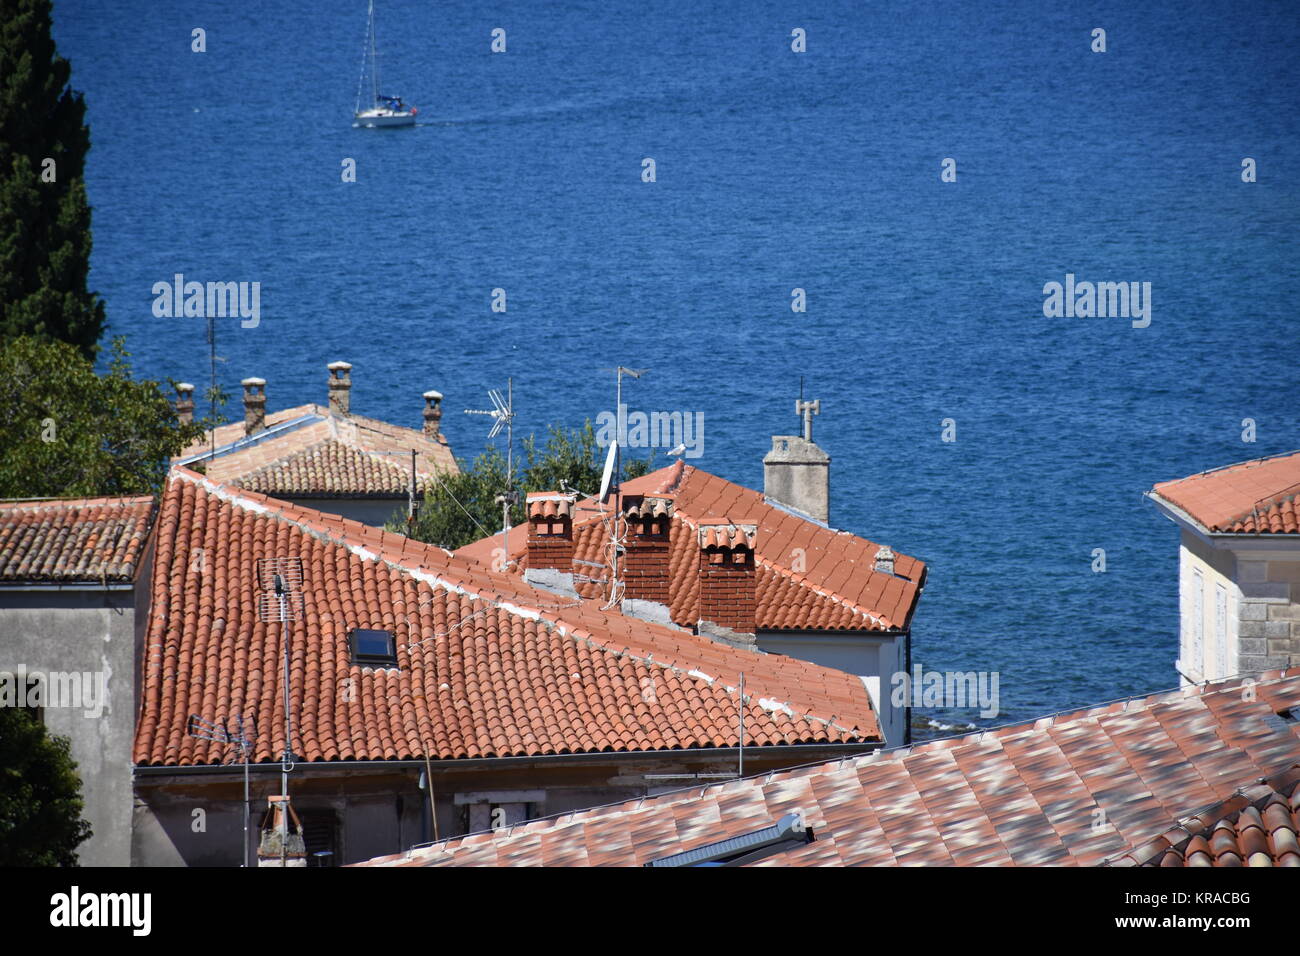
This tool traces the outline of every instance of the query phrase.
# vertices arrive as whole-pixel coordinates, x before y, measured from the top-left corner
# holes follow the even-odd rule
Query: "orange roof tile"
[[[671,619],[682,627],[692,627],[698,622],[698,530],[720,522],[756,526],[756,626],[763,630],[826,630],[891,631],[908,629],[925,579],[925,564],[895,550],[895,575],[875,571],[875,557],[880,545],[847,532],[832,530],[767,502],[762,494],[679,462],[622,484],[622,496],[671,495],[673,506],[669,537]],[[585,598],[606,597],[609,541],[607,510],[592,498],[578,503],[574,516],[574,572],[578,592]],[[456,554],[486,565],[493,561],[493,550],[501,545],[499,534],[460,548]],[[527,529],[514,529],[509,539],[510,555],[519,573],[527,566]]]
[[[1184,511],[1211,533],[1280,534],[1300,534],[1295,498],[1300,492],[1300,451],[1284,455],[1239,463],[1185,478],[1156,484],[1150,493],[1157,502],[1167,502]]]
[[[1201,853],[1218,865],[1238,865],[1237,860],[1294,865],[1297,798],[1294,782],[1300,775],[1300,725],[1281,720],[1276,714],[1300,702],[1300,673],[1271,672],[1255,677],[1252,694],[1243,693],[1241,679],[1198,686],[971,734],[530,822],[369,861],[369,865],[636,865],[769,826],[785,814],[799,812],[815,839],[762,861],[760,865],[1127,865],[1159,859],[1173,845],[1192,866],[1202,862]],[[1255,789],[1256,782],[1271,775],[1271,787]],[[1203,823],[1223,817],[1225,825]]]
[[[432,757],[438,759],[735,746],[736,686],[744,673],[746,746],[837,743],[870,745],[881,740],[878,722],[863,682],[853,676],[785,657],[726,647],[694,634],[644,622],[529,587],[516,575],[497,573],[406,537],[213,482],[180,467],[173,468],[161,507],[134,758],[137,764],[180,766],[221,762],[228,754],[218,746],[186,735],[186,720],[193,712],[213,721],[252,714],[260,731],[253,759],[274,761],[283,746],[280,625],[262,623],[256,613],[256,563],[259,558],[297,556],[304,562],[304,615],[290,629],[295,749],[303,761]],[[351,663],[347,637],[352,628],[388,629],[396,637],[398,669],[364,668]]]
[[[49,582],[126,582],[134,579],[154,515],[154,500],[149,496],[119,498],[108,497],[37,501],[0,501],[0,581]]]
[[[1177,867],[1279,867],[1300,868],[1300,766],[1243,789],[1230,799],[1200,812],[1128,855],[1128,859],[1146,866]]]

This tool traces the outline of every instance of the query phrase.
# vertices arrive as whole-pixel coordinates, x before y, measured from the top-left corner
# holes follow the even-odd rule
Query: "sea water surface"
[[[931,574],[914,623],[914,660],[927,669],[999,672],[1001,715],[984,721],[971,710],[934,715],[948,722],[1000,723],[1177,685],[1177,532],[1141,495],[1157,481],[1300,446],[1296,319],[1300,14],[1295,3],[779,3],[438,3],[380,0],[377,16],[384,85],[420,108],[416,129],[364,130],[351,127],[366,21],[365,0],[56,1],[55,38],[86,98],[93,146],[86,169],[95,240],[91,283],[106,299],[112,333],[126,335],[140,374],[208,384],[204,320],[154,317],[152,286],[181,272],[188,280],[261,282],[261,322],[218,321],[219,376],[239,417],[239,379],[264,376],[271,409],[324,399],[327,362],[352,361],[356,412],[418,427],[424,389],[445,393],[444,429],[461,457],[485,447],[485,420],[461,415],[512,378],[521,434],[614,409],[613,365],[650,370],[624,387],[630,409],[704,413],[703,469],[758,488],[771,435],[795,433],[798,390],[822,402],[814,437],[832,456],[832,523],[928,561]],[[1081,280],[1151,282],[1150,327],[1122,318],[1045,318],[1043,286],[1073,273]],[[941,182],[943,159],[957,160],[957,182]],[[1257,161],[1258,182],[1241,182],[1245,157]],[[806,31],[807,53],[791,52],[793,29]],[[496,27],[506,30],[506,53],[489,51]],[[807,312],[792,312],[792,289],[806,290]],[[193,29],[205,30],[206,53],[191,52]],[[1106,53],[1091,52],[1096,27],[1106,30]],[[496,288],[506,290],[507,312],[490,310]],[[356,160],[357,182],[342,182],[344,160]],[[656,182],[642,182],[643,159],[655,160]],[[1243,419],[1255,421],[1256,441],[1243,442]]]

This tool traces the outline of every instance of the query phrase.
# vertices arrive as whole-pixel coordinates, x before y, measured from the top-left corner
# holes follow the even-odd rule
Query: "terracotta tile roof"
[[[1157,500],[1175,505],[1213,533],[1300,534],[1300,525],[1295,498],[1300,492],[1300,451],[1284,455],[1240,463],[1181,479],[1156,484],[1150,494]]]
[[[1270,780],[1248,787],[1228,800],[1193,815],[1181,824],[1128,855],[1126,862],[1138,862],[1146,866],[1179,867],[1300,867],[1300,765]]]
[[[741,672],[746,676],[746,746],[880,742],[880,727],[863,683],[853,676],[785,657],[729,648],[696,635],[634,619],[529,587],[516,575],[500,574],[408,538],[257,494],[215,484],[183,468],[173,468],[159,513],[152,607],[144,649],[142,702],[133,759],[139,764],[175,766],[221,762],[225,752],[184,732],[191,712],[216,720],[252,712],[260,730],[254,759],[273,761],[283,745],[280,626],[259,622],[255,610],[257,558],[299,556],[304,564],[304,615],[291,629],[296,750],[303,761],[409,759],[429,754],[436,759],[697,748],[736,745],[736,690]],[[364,668],[351,663],[348,640],[351,628],[387,629],[396,637],[398,669]]]
[[[54,500],[34,502],[0,501],[0,582],[126,582],[134,579],[150,530],[155,506],[150,496]]]
[[[375,456],[353,446],[329,438],[255,470],[233,482],[236,486],[265,494],[298,497],[354,497],[361,493],[405,498],[410,484],[409,469],[401,468],[401,459]],[[423,495],[427,481],[419,479],[417,474],[417,493]]]
[[[846,532],[833,530],[766,502],[762,494],[679,462],[621,485],[624,497],[649,494],[672,495],[673,507],[669,542],[671,619],[680,626],[692,627],[698,622],[698,530],[701,524],[731,521],[756,525],[756,626],[763,630],[903,630],[909,627],[925,577],[925,563],[896,551],[894,576],[875,570],[875,557],[880,545]],[[589,498],[577,504],[574,521],[574,574],[579,593],[587,599],[606,596],[609,538],[600,504]],[[499,534],[459,549],[456,554],[486,565],[493,561],[493,550],[501,545]],[[527,529],[514,529],[509,540],[511,557],[520,574],[527,564]]]
[[[417,489],[421,495],[433,472],[458,472],[455,459],[443,436],[431,441],[421,430],[405,428],[359,415],[336,415],[323,406],[305,405],[266,415],[267,430],[246,443],[243,422],[219,426],[216,430],[217,458],[189,461],[211,449],[211,434],[190,446],[172,461],[203,467],[205,475],[216,482],[232,484],[275,496],[312,498],[405,497],[409,486],[410,449],[417,449]]]
[[[370,861],[384,865],[633,865],[767,827],[785,814],[799,812],[815,840],[764,861],[765,865],[1133,865],[1132,855],[1200,807],[1229,801],[1264,777],[1300,769],[1300,724],[1284,722],[1277,713],[1300,702],[1300,672],[1259,674],[1249,695],[1240,680],[1197,686],[973,734],[555,817]],[[1268,852],[1284,863],[1295,821],[1294,788],[1287,795],[1289,823],[1275,800],[1259,812]],[[1233,823],[1238,853],[1261,849],[1251,813]],[[1214,851],[1215,862],[1229,863],[1226,844]]]

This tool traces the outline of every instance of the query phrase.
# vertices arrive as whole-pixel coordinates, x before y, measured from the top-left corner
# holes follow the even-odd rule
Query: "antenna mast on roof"
[[[613,371],[616,375],[616,434],[613,467],[609,489],[613,494],[615,503],[614,516],[611,532],[611,572],[610,605],[619,599],[618,561],[620,545],[619,523],[621,516],[621,453],[627,442],[627,422],[626,409],[622,401],[622,378],[625,374],[639,380],[649,369],[631,369],[620,365],[614,368],[603,368],[602,371]]]
[[[302,558],[293,557],[258,558],[257,575],[260,590],[257,601],[258,618],[265,623],[282,622],[285,739],[281,762],[283,812],[280,821],[280,844],[281,866],[287,865],[288,825],[288,775],[293,767],[290,671],[290,622],[303,616],[304,599],[300,589],[303,582]]]
[[[187,732],[190,736],[219,743],[238,747],[244,766],[243,838],[243,867],[247,868],[250,864],[250,809],[249,756],[255,740],[255,725],[252,717],[233,716],[228,719],[226,726],[207,720],[193,713],[187,721]]]
[[[512,422],[515,414],[513,410],[512,378],[508,378],[507,396],[503,399],[498,389],[489,389],[488,394],[494,406],[492,410],[465,409],[464,413],[489,416],[494,420],[488,435],[489,439],[497,437],[504,427],[507,433],[507,463],[506,490],[504,494],[497,496],[497,501],[503,505],[503,530],[502,571],[509,565],[509,555],[510,509],[518,500],[513,483],[513,437]]]

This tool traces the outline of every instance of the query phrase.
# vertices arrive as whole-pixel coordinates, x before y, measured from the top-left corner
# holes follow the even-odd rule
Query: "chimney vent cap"
[[[193,384],[185,382],[178,382],[175,386],[177,392],[184,394],[192,393],[196,387]]]
[[[348,371],[352,369],[352,364],[344,361],[336,361],[328,364],[327,368],[331,371],[338,371],[336,370]]]
[[[255,377],[250,377],[241,380],[241,385],[245,387],[260,387],[266,385],[266,379]]]
[[[434,390],[427,390],[421,396],[427,400],[442,400],[444,396],[441,392]]]

